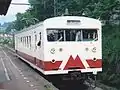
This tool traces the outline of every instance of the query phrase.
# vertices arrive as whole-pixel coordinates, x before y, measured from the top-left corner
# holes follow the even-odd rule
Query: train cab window
[[[76,41],[82,41],[83,39],[83,37],[82,30],[80,30],[76,32],[75,42]]]
[[[64,31],[62,30],[49,30],[48,29],[47,34],[48,41],[64,41]]]
[[[97,30],[82,30],[83,32],[83,41],[88,41],[95,40],[96,41],[98,39]]]
[[[56,29],[58,30],[52,29],[48,29],[47,32],[47,39],[49,42],[62,41],[79,41],[77,42],[82,41],[88,41],[95,40],[96,42],[97,38],[97,30],[93,29]]]

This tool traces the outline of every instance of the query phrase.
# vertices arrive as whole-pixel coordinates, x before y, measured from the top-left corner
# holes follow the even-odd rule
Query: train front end
[[[44,22],[45,30],[44,34],[45,32],[44,38],[45,36],[44,51],[44,73],[47,75],[66,74],[67,74],[70,72],[90,73],[94,74],[96,75],[97,73],[102,71],[102,46],[101,41],[102,43],[101,36],[101,25],[100,21],[95,19],[84,17],[80,17],[74,16],[76,17],[70,16],[64,16],[62,17],[57,17],[49,19]]]

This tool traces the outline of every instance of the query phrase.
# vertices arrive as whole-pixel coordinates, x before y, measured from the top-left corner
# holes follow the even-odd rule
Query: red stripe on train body
[[[57,61],[54,63],[53,63],[50,61],[44,61],[44,69],[45,71],[54,70],[58,70],[62,62],[63,61]]]
[[[88,59],[86,60],[90,68],[102,68],[102,60],[100,59],[95,60],[95,61],[91,59]]]

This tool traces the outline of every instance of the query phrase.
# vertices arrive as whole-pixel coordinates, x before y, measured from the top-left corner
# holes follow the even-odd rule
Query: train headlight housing
[[[56,62],[54,58],[51,62],[54,63]]]
[[[51,54],[55,54],[55,48],[52,48],[50,51]]]
[[[95,54],[96,50],[96,48],[95,46],[92,50],[92,52],[94,52]]]
[[[95,58],[93,58],[93,61],[97,61],[97,59]]]

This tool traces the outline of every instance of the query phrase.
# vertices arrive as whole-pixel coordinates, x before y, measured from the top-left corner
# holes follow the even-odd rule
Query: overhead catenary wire
[[[35,3],[31,4],[27,3],[11,3],[11,5],[39,5],[41,3]]]
[[[31,3],[33,4],[27,3],[11,3],[11,5],[40,5],[40,3]],[[56,0],[54,0],[54,15],[55,17],[57,13],[56,9],[57,11],[56,4]],[[45,2],[44,5],[45,7]]]

